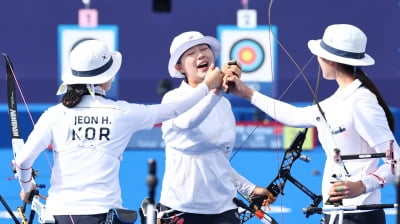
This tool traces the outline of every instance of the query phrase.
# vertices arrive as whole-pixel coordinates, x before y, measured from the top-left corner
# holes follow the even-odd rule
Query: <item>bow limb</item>
[[[8,110],[9,120],[10,124],[11,136],[12,145],[14,160],[16,155],[20,150],[21,150],[24,145],[24,141],[21,136],[20,134],[20,130],[18,120],[18,113],[17,115],[18,110],[17,105],[16,90],[15,86],[16,82],[15,77],[13,71],[13,66],[9,58],[6,54],[2,53],[5,61],[6,71],[7,90]]]
[[[24,97],[21,89],[19,85],[15,74],[13,65],[8,55],[2,52],[5,62],[6,72],[7,92],[8,110],[11,135],[12,147],[14,160],[16,155],[21,151],[25,143],[23,139],[20,134],[20,126],[18,117],[17,96],[16,85],[22,98],[33,126],[35,124],[31,113]],[[32,169],[32,178],[37,177],[37,171]],[[16,173],[16,168],[14,165],[14,173]],[[43,187],[43,185],[38,185],[38,187]]]
[[[301,75],[306,83],[308,87],[314,98],[315,100],[317,96],[316,90],[315,92],[311,85],[311,84],[308,79],[304,72],[304,70],[315,57],[312,55],[304,66],[302,67],[298,64],[287,48],[285,46],[277,37],[273,32],[269,32],[271,40],[271,36],[276,41],[279,46],[289,59],[296,68],[298,70],[298,74],[295,76],[293,80],[283,92],[277,99],[281,99],[286,92],[293,84],[296,79]],[[273,2],[276,0],[270,0],[270,2],[268,8],[268,22],[267,22],[270,27],[272,26],[272,18],[271,20]],[[272,61],[272,52],[270,52],[270,57]],[[270,49],[272,50],[271,46]]]
[[[11,138],[13,154],[14,159],[13,162],[14,165],[13,170],[16,178],[17,176],[17,169],[15,163],[15,158],[17,154],[22,148],[24,145],[24,141],[20,135],[20,130],[18,120],[18,116],[16,90],[15,86],[16,82],[15,77],[13,71],[13,66],[10,59],[7,54],[2,53],[5,61],[6,70],[7,92],[8,110],[10,126],[11,134]],[[21,219],[23,224],[28,223],[25,213],[26,204],[24,201],[23,205],[17,208],[18,214]]]
[[[283,92],[277,99],[280,100],[294,83],[298,78],[300,76],[302,76],[306,83],[315,101],[317,100],[317,93],[312,87],[304,72],[304,70],[310,63],[310,62],[316,57],[312,56],[311,57],[303,67],[300,67],[298,63],[295,61],[293,57],[283,44],[277,37],[275,33],[272,30],[268,31],[268,37],[270,45],[272,44],[271,40],[275,40],[278,44],[279,46],[285,53],[298,70],[299,71],[298,73]],[[261,123],[257,125],[254,128],[235,151],[233,153],[230,158],[231,161],[235,155],[241,150],[243,146],[247,141],[253,133],[254,133]],[[272,27],[271,16],[272,7],[274,0],[270,0],[270,2],[268,8],[268,23],[269,27]],[[268,48],[270,49],[269,56],[270,60],[271,60],[270,64],[272,65],[273,53],[272,51],[273,47],[271,46]],[[271,74],[275,73],[273,72],[273,66],[271,66]],[[274,77],[273,75],[271,83],[275,82]],[[273,118],[276,116],[270,116]],[[271,96],[274,97],[276,96]]]
[[[267,187],[267,188],[274,198],[281,194],[283,194],[285,185],[288,180],[294,184],[312,199],[311,207],[317,206],[322,200],[322,196],[315,194],[290,175],[290,170],[294,162],[299,158],[301,158],[302,145],[306,136],[307,128],[302,132],[300,132],[293,142],[290,148],[286,150],[277,175]],[[313,97],[313,99],[324,118],[323,112],[318,102],[317,92],[319,84],[320,74],[320,70],[318,73],[318,77],[315,89],[311,85],[304,72],[305,69],[316,56],[312,55],[306,64],[302,67],[297,63],[282,42],[279,40],[274,32],[271,29],[268,33],[269,43],[272,44],[271,40],[275,40],[279,47],[287,56],[297,69],[299,71],[290,84],[277,99],[280,100],[299,76],[302,76],[306,83]],[[257,212],[262,211],[261,208],[265,201],[268,203],[268,197],[259,196],[259,197],[250,198],[242,195],[250,204],[246,208],[242,206],[238,205],[251,213],[250,215],[242,213],[242,217],[241,219],[242,223],[255,216],[261,218],[266,216],[264,215],[257,215]],[[275,0],[270,0],[268,8],[268,23],[269,27],[272,27],[271,17],[272,13],[272,6]],[[253,133],[255,132],[259,125],[256,125],[249,135],[234,153],[230,159],[232,159],[238,152]],[[272,60],[272,47],[270,45],[270,60]],[[275,80],[272,75],[272,82],[276,81]],[[272,220],[266,223],[274,223]],[[274,119],[275,116],[270,116]],[[273,69],[271,65],[271,70]]]
[[[287,180],[291,181],[293,183],[306,194],[311,197],[313,201],[312,205],[318,205],[322,200],[322,196],[313,193],[296,180],[290,175],[290,170],[295,160],[301,157],[302,145],[306,136],[307,128],[302,132],[300,132],[292,144],[290,148],[285,151],[285,154],[277,175],[275,179],[269,184],[267,188],[274,198],[281,194],[282,194]],[[300,75],[304,78],[314,98],[317,99],[316,93],[311,86],[306,76],[303,71],[312,60],[314,56],[310,58],[303,68],[299,66],[286,48],[279,40],[271,29],[268,33],[269,43],[272,44],[272,38],[276,41],[280,47],[290,59],[299,71],[297,75],[280,97],[276,99],[281,99],[286,92]],[[250,204],[247,208],[242,206],[238,205],[251,213],[250,215],[248,214],[242,213],[241,221],[243,223],[254,216],[261,218],[267,216],[267,214],[261,213],[265,215],[257,215],[258,212],[262,212],[261,208],[265,201],[268,203],[269,198],[264,196],[250,198],[242,195]],[[270,0],[268,8],[268,21],[269,27],[272,27],[271,16],[272,7],[274,0]],[[258,124],[231,157],[231,160],[235,156],[249,138],[255,131],[259,125]],[[272,48],[270,45],[270,61],[272,58]],[[272,82],[276,81],[275,80],[272,75]],[[274,223],[273,219],[272,221],[266,223]],[[270,64],[273,65],[272,60]],[[273,69],[271,65],[271,71]],[[273,118],[276,116],[270,116]]]
[[[300,75],[302,76],[308,87],[313,97],[313,101],[317,108],[320,113],[321,117],[318,117],[319,121],[317,125],[318,132],[320,132],[319,136],[325,136],[325,141],[327,150],[325,150],[327,154],[330,158],[335,160],[332,170],[332,181],[338,181],[349,176],[349,172],[347,170],[344,162],[340,158],[340,149],[338,148],[334,138],[333,133],[324,112],[319,103],[318,96],[318,89],[319,83],[321,76],[321,71],[319,68],[315,90],[313,90],[309,81],[303,71],[307,65],[315,56],[312,56],[307,64],[302,68],[296,62],[289,52],[274,34],[274,37],[280,47],[285,53],[298,70]],[[270,0],[268,11],[268,24],[271,25],[271,17],[272,5],[275,0]],[[341,205],[341,201],[337,202],[330,202],[328,198],[328,204]],[[285,93],[291,85],[283,92]]]
[[[8,54],[2,53],[5,63],[6,71],[7,93],[8,109],[9,119],[11,134],[11,138],[13,154],[14,159],[13,160],[13,170],[15,177],[19,177],[18,176],[17,168],[15,162],[16,155],[21,151],[25,143],[23,139],[20,134],[20,129],[18,117],[17,99],[16,86],[18,87],[20,94],[23,99],[29,115],[33,125],[34,125],[33,119],[18,83],[15,75],[13,66]],[[52,217],[43,219],[42,216],[47,215],[43,205],[39,200],[39,198],[43,198],[35,188],[30,194],[29,199],[32,203],[29,219],[25,215],[27,203],[23,201],[23,205],[18,207],[17,210],[23,224],[32,223],[36,212],[39,214],[39,220],[44,220],[44,223],[56,223]],[[37,177],[38,171],[33,169],[31,175],[33,184],[40,188],[45,186],[40,184],[35,184],[34,179]],[[19,223],[13,215],[14,222]]]

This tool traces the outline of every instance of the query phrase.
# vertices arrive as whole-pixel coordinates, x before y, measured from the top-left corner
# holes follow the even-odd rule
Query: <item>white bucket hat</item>
[[[71,52],[69,57],[69,61],[71,69],[71,72],[65,73],[62,76],[63,85],[76,84],[101,84],[106,82],[112,79],[116,75],[119,70],[121,66],[122,60],[122,56],[119,52],[115,51],[110,51],[106,45],[102,42],[98,40],[86,40],[75,47]]]
[[[213,52],[215,58],[217,58],[220,49],[220,45],[217,39],[213,37],[209,36],[205,36],[199,32],[195,31],[190,31],[182,33],[174,38],[171,44],[170,49],[170,57],[168,67],[169,73],[171,77],[176,78],[184,78],[184,75],[177,70],[176,70],[175,66],[182,55],[186,51],[192,47],[201,44],[208,44]]]
[[[373,58],[366,53],[365,53],[367,41],[366,35],[358,28],[352,25],[346,24],[335,24],[329,26],[326,28],[322,39],[316,40],[310,40],[308,43],[308,47],[312,53],[320,57],[336,62],[349,65],[356,66],[366,66],[373,65],[375,62]]]

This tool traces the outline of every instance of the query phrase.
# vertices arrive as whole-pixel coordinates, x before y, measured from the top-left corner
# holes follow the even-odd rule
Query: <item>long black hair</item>
[[[383,109],[385,113],[389,126],[392,132],[394,133],[395,127],[395,120],[393,115],[387,104],[376,86],[369,78],[363,70],[359,67],[343,64],[338,63],[345,71],[351,74],[354,74],[355,77],[361,81],[363,86],[370,90],[373,94],[374,93],[377,98],[379,104]]]

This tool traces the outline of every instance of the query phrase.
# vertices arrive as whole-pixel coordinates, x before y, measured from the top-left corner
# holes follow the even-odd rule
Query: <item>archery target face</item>
[[[263,65],[265,57],[265,53],[264,50],[260,44],[256,40],[250,39],[242,39],[233,44],[231,48],[229,53],[230,57],[237,60],[241,63],[242,67],[242,72],[247,73],[251,73],[256,71]]]
[[[272,82],[273,80],[276,58],[276,42],[270,32],[269,26],[258,26],[257,28],[251,29],[239,28],[235,26],[218,26],[218,38],[221,44],[220,67],[224,63],[230,60],[236,60],[240,62],[242,66],[242,81],[268,82]]]

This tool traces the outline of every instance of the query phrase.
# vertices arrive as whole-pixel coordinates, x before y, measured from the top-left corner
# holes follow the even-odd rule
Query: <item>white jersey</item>
[[[388,125],[385,114],[382,108],[378,103],[374,94],[361,85],[360,81],[356,79],[352,83],[342,90],[338,90],[330,97],[319,103],[325,114],[327,122],[326,123],[316,105],[300,108],[291,105],[271,98],[255,92],[251,100],[251,102],[276,120],[289,126],[304,127],[316,127],[318,132],[318,137],[321,144],[326,153],[327,157],[325,165],[322,186],[323,202],[327,200],[333,174],[345,173],[342,164],[334,162],[334,148],[340,149],[341,155],[367,154],[370,153],[386,153],[390,146],[389,142],[394,139],[394,156],[397,161],[400,155],[400,149]],[[383,158],[386,164],[379,166],[379,159],[344,160],[343,162],[350,176],[346,180],[355,181],[362,180],[368,192],[357,197],[343,200],[344,205],[380,204],[380,189],[383,183],[375,176],[381,177],[386,183],[393,183],[395,176],[392,172],[390,162]]]
[[[133,134],[140,130],[150,129],[156,124],[162,121],[176,116],[191,107],[193,100],[198,100],[209,92],[206,85],[201,85],[192,96],[183,99],[175,104],[161,104],[151,105],[133,104],[123,101],[114,101],[98,96],[85,95],[77,106],[69,109],[61,104],[51,107],[43,113],[26,142],[25,146],[17,155],[16,162],[20,176],[20,180],[28,180],[31,174],[28,169],[40,153],[51,144],[54,158],[54,165],[52,169],[51,183],[46,204],[48,211],[53,215],[72,215],[105,213],[111,208],[122,208],[122,203],[119,177],[120,161],[123,153]],[[30,183],[25,184],[20,181],[23,188],[27,193],[30,189]]]
[[[256,187],[234,171],[229,162],[229,157],[235,144],[236,128],[235,118],[228,100],[213,93],[210,93],[189,110],[176,118],[163,122],[162,126],[163,138],[166,144],[166,154],[165,171],[163,179],[160,203],[173,209],[185,212],[201,214],[218,214],[238,207],[231,200],[237,196],[237,190],[247,195]],[[194,89],[183,81],[180,87],[167,93],[163,98],[163,102],[173,101],[184,95],[190,94]]]

